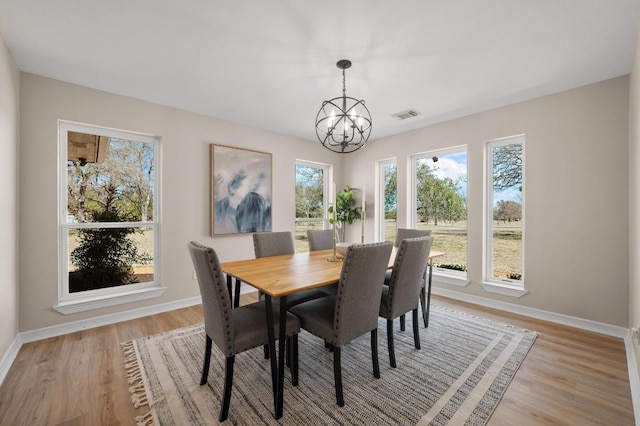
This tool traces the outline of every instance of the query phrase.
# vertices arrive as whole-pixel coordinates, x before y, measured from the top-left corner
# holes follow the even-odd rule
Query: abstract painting
[[[272,155],[267,153],[221,145],[211,144],[210,149],[211,179],[211,236],[217,235],[247,233],[271,231]]]

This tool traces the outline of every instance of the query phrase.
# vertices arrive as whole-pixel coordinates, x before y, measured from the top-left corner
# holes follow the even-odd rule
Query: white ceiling
[[[365,100],[374,121],[371,140],[465,115],[630,73],[640,10],[640,0],[349,0],[238,0],[234,1],[204,0],[0,0],[0,32],[20,70],[315,141],[314,120],[322,101],[341,95],[341,72],[335,65],[339,59],[350,59],[353,63],[346,76],[347,95]],[[391,114],[412,108],[422,115],[401,122],[391,118]]]

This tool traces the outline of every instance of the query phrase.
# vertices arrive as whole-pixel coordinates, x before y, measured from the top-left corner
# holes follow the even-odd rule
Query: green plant
[[[90,290],[134,283],[139,281],[133,273],[133,265],[137,263],[143,264],[151,262],[151,257],[144,253],[139,253],[135,242],[128,237],[136,232],[136,228],[100,228],[98,229],[82,229],[78,230],[79,245],[71,253],[70,258],[78,269],[69,275],[69,287],[71,292]],[[116,212],[106,211],[95,216],[99,222],[116,222],[121,220]]]
[[[455,264],[439,264],[438,267],[441,268],[454,270],[461,271],[467,271],[467,267],[465,265]]]
[[[522,278],[522,274],[520,273],[509,272],[508,274],[507,272],[507,278],[515,280],[521,280]]]
[[[335,207],[334,205],[330,205],[328,210],[330,215],[330,223],[334,225],[334,216],[337,229],[339,230],[340,241],[344,241],[345,233],[345,224],[352,224],[354,220],[360,220],[362,213],[361,206],[355,207],[356,201],[353,193],[354,189],[348,185],[345,185],[344,189],[336,194]],[[334,206],[335,208],[335,216],[334,213]]]

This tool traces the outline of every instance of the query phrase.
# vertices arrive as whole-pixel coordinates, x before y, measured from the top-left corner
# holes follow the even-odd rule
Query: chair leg
[[[298,335],[297,333],[290,337],[291,343],[291,355],[292,361],[291,359],[292,365],[291,371],[292,377],[292,382],[293,386],[298,386],[299,381],[299,377],[298,373],[299,371],[298,354]]]
[[[334,380],[336,396],[337,405],[344,407],[344,402],[342,385],[341,362],[341,347],[334,347],[333,353],[334,369]]]
[[[263,347],[264,353],[264,359],[269,359],[270,357],[269,345],[267,344],[266,343]]]
[[[201,378],[200,385],[203,385],[207,383],[210,364],[211,351],[212,347],[212,341],[210,337],[206,334],[205,352],[204,359],[203,370]]]
[[[402,314],[400,317],[400,329],[401,331],[405,331],[406,325],[405,314]]]
[[[235,289],[233,301],[234,305],[234,307],[239,307],[240,297],[241,286],[241,282],[240,280],[236,278],[235,283]]]
[[[375,378],[380,378],[380,374],[378,354],[377,332],[377,328],[372,330],[371,331],[371,346],[372,354],[373,372]]]
[[[286,342],[286,348],[285,355],[286,353],[285,360],[285,365],[290,368],[291,368],[292,343],[292,337],[288,335]]]
[[[428,326],[426,300],[425,287],[422,287],[420,293],[420,303],[422,307],[422,313],[424,325],[425,328],[429,327]]]
[[[419,332],[418,319],[418,308],[413,309],[413,324],[414,344],[416,349],[421,349]]]
[[[222,422],[226,420],[228,416],[229,407],[232,388],[233,376],[234,362],[235,356],[231,356],[226,358],[225,375],[225,379],[223,399],[222,405],[219,418],[219,421]]]
[[[390,364],[392,368],[396,368],[396,362],[394,349],[393,332],[393,320],[391,319],[387,319],[387,330],[388,344],[388,348]]]

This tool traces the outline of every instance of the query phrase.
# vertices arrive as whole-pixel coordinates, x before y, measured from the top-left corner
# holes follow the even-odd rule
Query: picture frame
[[[264,152],[216,144],[210,144],[210,231],[212,236],[271,231],[272,167],[272,154]]]

